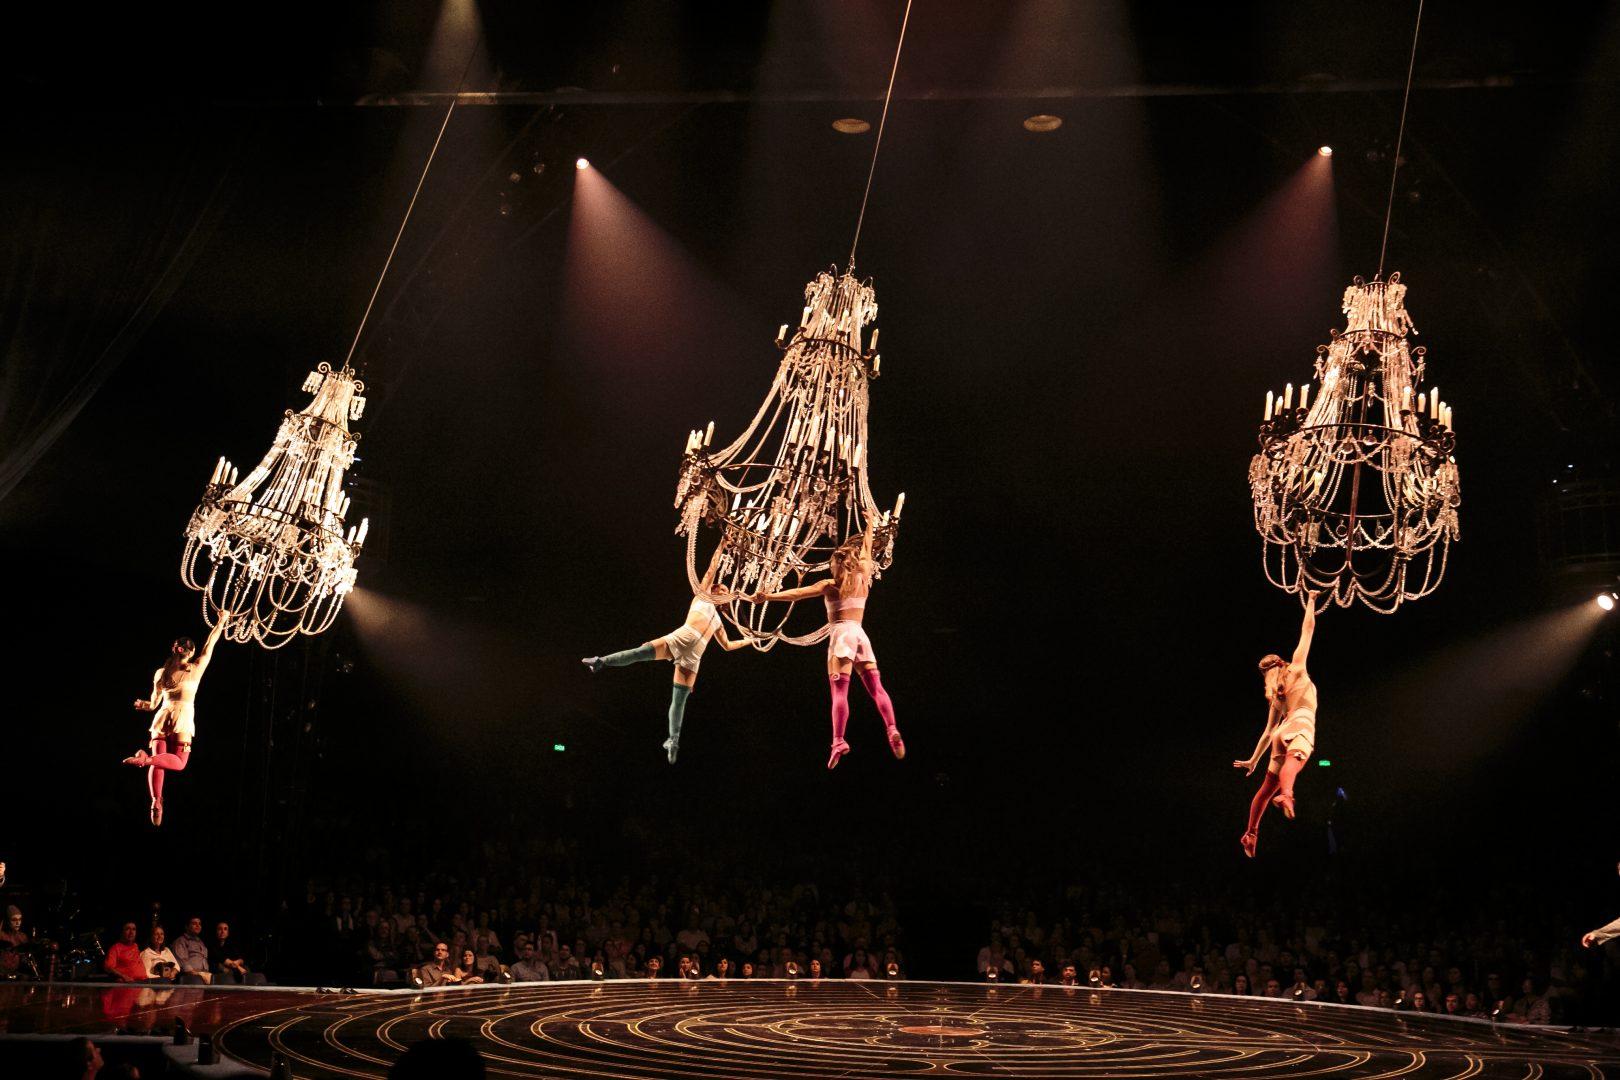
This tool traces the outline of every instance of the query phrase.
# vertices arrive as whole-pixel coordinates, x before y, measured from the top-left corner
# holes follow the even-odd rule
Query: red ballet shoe
[[[1272,798],[1272,804],[1280,809],[1286,817],[1291,820],[1295,818],[1295,802],[1294,793],[1290,792],[1280,792]]]
[[[888,740],[892,753],[897,760],[903,760],[906,752],[904,742],[897,727],[893,727],[888,730]]]
[[[1253,858],[1255,857],[1257,845],[1257,833],[1251,831],[1244,833],[1240,839],[1240,845],[1246,857]]]
[[[160,826],[162,822],[163,812],[162,802],[161,798],[153,798],[150,808],[149,815],[152,826]]]
[[[139,767],[145,767],[150,763],[151,757],[145,749],[137,750],[134,755],[124,758],[122,763]]]
[[[847,741],[840,739],[833,742],[831,746],[831,751],[826,768],[830,770],[835,768],[842,756],[850,752],[850,746]]]

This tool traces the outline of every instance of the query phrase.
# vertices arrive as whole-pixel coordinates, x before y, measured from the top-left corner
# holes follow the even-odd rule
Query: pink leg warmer
[[[848,696],[850,685],[849,675],[828,675],[831,695],[831,708],[832,740],[835,744],[844,740],[849,714]]]
[[[875,668],[863,668],[859,672],[863,685],[876,706],[887,729],[893,731],[896,727],[896,719],[891,699],[882,685],[879,671]]]

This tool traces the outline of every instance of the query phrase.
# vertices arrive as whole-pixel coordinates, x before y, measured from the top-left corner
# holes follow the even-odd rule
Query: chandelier
[[[365,402],[362,383],[348,366],[336,371],[323,362],[307,378],[302,389],[315,396],[300,412],[287,411],[268,453],[244,478],[226,458],[220,458],[187,527],[180,574],[185,585],[204,594],[204,618],[211,627],[228,614],[225,637],[243,643],[254,640],[274,650],[300,634],[319,634],[331,625],[356,580],[355,561],[366,539],[368,520],[346,526],[351,499],[343,492],[346,472],[352,466],[358,437],[349,431],[348,422],[360,418]]]
[[[1311,383],[1301,385],[1296,403],[1292,383],[1279,395],[1267,391],[1264,420],[1249,475],[1256,528],[1263,540],[1266,575],[1275,586],[1296,594],[1320,593],[1318,604],[1348,607],[1358,600],[1379,613],[1391,613],[1403,602],[1432,593],[1444,575],[1450,542],[1458,538],[1460,493],[1452,409],[1440,398],[1438,387],[1420,390],[1425,370],[1424,348],[1408,346],[1408,333],[1416,333],[1404,305],[1406,287],[1395,272],[1385,281],[1355,279],[1342,298],[1347,328],[1317,350],[1314,397]]]
[[[904,494],[899,495],[891,512],[878,509],[867,480],[869,384],[880,372],[877,329],[863,345],[863,332],[878,312],[871,284],[858,281],[851,270],[822,272],[807,285],[799,325],[790,335],[787,323],[779,329],[776,345],[784,351],[774,382],[749,427],[732,444],[710,452],[714,425],[688,434],[674,501],[681,514],[676,532],[687,539],[686,562],[690,582],[696,594],[770,592],[799,585],[810,574],[828,569],[830,555],[844,538],[861,534],[870,522],[875,523],[874,558],[880,570],[890,565]],[[747,604],[732,598],[723,608],[734,623],[755,637],[755,646],[763,651],[779,640],[809,645],[826,637],[827,627],[797,638],[783,631],[793,604]],[[705,525],[718,529],[718,545],[712,556],[714,575],[705,588],[699,566],[699,535]]]

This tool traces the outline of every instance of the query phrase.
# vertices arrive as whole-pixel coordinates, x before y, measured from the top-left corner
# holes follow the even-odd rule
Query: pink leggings
[[[190,753],[190,744],[168,737],[155,737],[152,741],[153,752],[148,769],[148,788],[153,799],[162,799],[165,771],[183,771],[188,764]],[[171,741],[180,749],[178,753],[168,753],[168,747]]]
[[[832,738],[835,743],[844,740],[849,712],[848,695],[851,680],[848,675],[830,675]],[[892,701],[883,686],[878,670],[874,667],[858,668],[863,685],[874,702],[888,730],[896,729],[896,720]]]

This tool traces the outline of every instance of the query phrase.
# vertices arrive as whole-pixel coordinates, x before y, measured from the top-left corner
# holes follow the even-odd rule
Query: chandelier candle
[[[1388,281],[1355,279],[1342,298],[1347,328],[1317,350],[1315,402],[1308,384],[1301,387],[1299,406],[1293,408],[1291,383],[1274,409],[1271,393],[1249,475],[1257,531],[1263,539],[1266,574],[1273,584],[1302,598],[1317,591],[1320,605],[1361,603],[1383,614],[1435,590],[1443,576],[1450,542],[1459,537],[1460,488],[1450,407],[1439,398],[1437,386],[1418,393],[1415,413],[1411,407],[1413,387],[1423,382],[1424,349],[1407,345],[1412,325],[1404,306],[1405,285],[1392,273]]]

